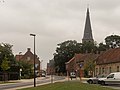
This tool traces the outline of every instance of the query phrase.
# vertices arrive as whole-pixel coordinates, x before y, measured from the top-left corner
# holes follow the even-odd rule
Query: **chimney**
[[[30,51],[32,49],[28,48],[27,47],[27,51]]]

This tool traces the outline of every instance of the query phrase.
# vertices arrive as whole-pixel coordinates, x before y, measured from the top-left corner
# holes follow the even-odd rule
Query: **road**
[[[105,87],[112,88],[113,89],[120,90],[120,85],[104,85],[106,86],[102,86]]]
[[[120,90],[120,85],[102,85],[104,86],[101,85],[99,86],[111,88],[113,89]],[[86,81],[82,81],[82,83],[88,83]]]
[[[29,87],[33,87],[33,80],[31,79],[29,80],[23,81],[15,83],[9,84],[4,84],[2,85],[1,83],[0,87],[0,90],[15,90],[21,88]],[[36,77],[36,86],[44,84],[51,83],[51,78],[50,77],[46,77],[48,78],[38,79]],[[53,82],[57,82],[58,81],[63,80],[66,78],[64,77],[58,76],[54,76]]]

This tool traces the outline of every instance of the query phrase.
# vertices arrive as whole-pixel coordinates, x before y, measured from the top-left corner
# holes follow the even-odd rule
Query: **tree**
[[[14,56],[12,52],[12,46],[14,46],[6,43],[1,43],[0,46],[0,66],[1,66],[1,65],[4,61],[4,59],[5,61],[7,57],[7,61],[9,62],[9,65],[15,64],[15,60]],[[0,71],[2,71],[1,67],[0,68]]]
[[[82,44],[82,48],[81,49],[82,53],[91,53],[92,52],[96,53],[97,49],[97,47],[95,43],[93,42],[86,42]]]
[[[120,47],[120,36],[118,35],[109,35],[111,36],[107,36],[105,39],[105,41],[106,45],[110,48],[113,48]]]
[[[109,49],[108,45],[107,45],[103,43],[99,43],[98,50],[99,54],[101,51],[107,51],[105,50]]]
[[[84,67],[85,77],[88,76],[92,76],[95,68],[95,62],[93,58],[88,58],[90,59],[86,61]]]
[[[25,60],[18,62],[20,66],[20,67],[22,70],[22,78],[26,79],[31,78],[33,78],[34,73],[33,72],[33,64],[31,64]]]
[[[5,80],[5,75],[6,69],[7,71],[10,67],[8,59],[7,60],[6,56],[2,62],[1,67],[4,73],[3,72],[4,76],[4,82]]]
[[[56,49],[56,53],[54,53],[54,58],[56,70],[57,73],[65,73],[66,71],[65,63],[68,62],[72,57],[73,59],[74,54],[76,53],[80,53],[81,51],[81,44],[80,43],[76,43],[78,42],[74,40],[69,40],[64,42],[63,42],[59,44],[58,45]]]
[[[5,58],[2,62],[1,67],[3,71],[5,71],[9,69],[10,67],[8,59],[5,57]]]

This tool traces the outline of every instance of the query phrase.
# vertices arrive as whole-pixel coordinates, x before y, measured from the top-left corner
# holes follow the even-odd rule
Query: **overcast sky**
[[[120,35],[120,0],[4,0],[5,2],[4,3],[0,0],[0,42],[12,44],[13,46],[13,53],[15,54],[19,54],[17,53],[22,52],[24,54],[27,50],[28,46],[29,47],[33,50],[33,37],[30,37],[29,33],[34,33],[37,35],[36,38],[36,54],[39,56],[40,60],[43,60],[42,67],[46,67],[45,66],[48,61],[49,60],[53,58],[53,53],[54,53],[58,43],[60,43],[67,40],[76,40],[79,42],[81,42],[83,35],[85,22],[87,5],[89,2],[90,11],[90,15],[94,40],[98,42],[104,42],[104,38],[109,35],[114,34]]]

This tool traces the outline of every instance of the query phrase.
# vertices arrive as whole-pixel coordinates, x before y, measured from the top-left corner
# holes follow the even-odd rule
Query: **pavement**
[[[30,82],[34,82],[34,79],[22,79],[20,80],[14,80],[6,81],[6,83],[4,83],[0,84],[0,86],[5,85],[9,85],[7,84],[11,85],[10,84],[20,83],[24,83],[27,82],[25,83]],[[18,87],[10,89],[4,89],[7,90],[15,90],[24,88],[33,87],[33,85],[28,86]],[[36,82],[40,80],[49,79],[51,78],[48,77],[37,77],[36,80]],[[36,84],[36,86],[43,85],[43,84],[47,84],[49,83],[44,83],[42,84]]]
[[[0,84],[1,85],[6,84],[10,84],[23,82],[29,82],[34,80],[32,79],[23,79],[19,80],[13,80],[5,81],[7,83]],[[37,77],[36,80],[41,80],[49,77]],[[4,82],[4,81],[0,81],[0,82]]]

